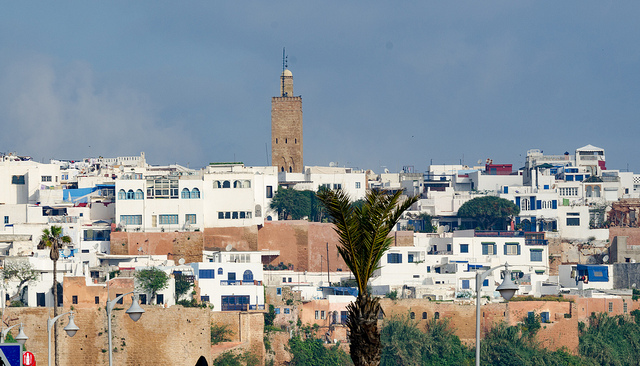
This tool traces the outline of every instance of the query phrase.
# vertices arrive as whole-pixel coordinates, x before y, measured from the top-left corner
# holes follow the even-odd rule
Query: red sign
[[[22,358],[22,362],[24,366],[36,366],[36,362],[33,353],[27,351],[23,353]]]

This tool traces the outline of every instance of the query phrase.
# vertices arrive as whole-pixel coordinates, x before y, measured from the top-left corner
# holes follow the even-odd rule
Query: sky
[[[283,46],[294,78],[294,94],[303,96],[304,162],[307,166],[334,164],[362,169],[399,171],[406,165],[421,173],[431,164],[475,164],[486,160],[523,167],[527,149],[541,149],[545,154],[560,155],[589,144],[606,149],[607,168],[640,172],[640,157],[634,153],[640,134],[640,21],[640,2],[564,1],[370,1],[366,2],[322,1],[137,1],[4,2],[0,17],[0,152],[13,152],[42,161],[146,154],[147,162],[158,165],[177,163],[197,169],[211,162],[241,161],[250,166],[270,165],[270,127],[271,97],[278,96]]]

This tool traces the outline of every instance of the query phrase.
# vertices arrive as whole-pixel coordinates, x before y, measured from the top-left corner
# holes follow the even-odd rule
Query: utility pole
[[[327,271],[329,287],[330,285],[331,287],[330,276],[329,257],[328,245],[328,241],[326,244],[327,262]]]

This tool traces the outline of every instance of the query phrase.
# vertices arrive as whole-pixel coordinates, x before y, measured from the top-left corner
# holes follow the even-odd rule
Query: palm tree
[[[378,190],[372,190],[367,193],[363,204],[357,205],[352,203],[347,193],[340,189],[335,191],[325,190],[318,192],[318,197],[325,207],[339,237],[338,251],[355,277],[359,291],[356,301],[346,306],[349,313],[347,324],[350,334],[350,354],[355,366],[364,366],[379,365],[381,347],[377,319],[381,309],[378,298],[372,296],[367,287],[368,282],[379,265],[380,259],[393,242],[389,234],[405,210],[409,208],[418,198],[413,196],[400,203],[401,191],[391,194]]]
[[[57,272],[57,262],[60,256],[60,249],[66,244],[71,243],[71,238],[63,234],[62,228],[59,226],[51,226],[51,229],[45,228],[38,244],[38,249],[43,249],[46,247],[50,247],[50,257],[53,262],[53,282],[54,312],[54,317],[58,315],[58,295]],[[55,356],[55,364],[58,365],[58,361],[57,328],[54,324],[54,338],[56,339],[54,351]]]

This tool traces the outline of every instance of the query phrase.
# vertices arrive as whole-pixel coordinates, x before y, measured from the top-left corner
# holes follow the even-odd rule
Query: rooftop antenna
[[[281,78],[282,88],[281,92],[281,96],[284,97],[286,96],[285,91],[285,79],[284,72],[285,70],[288,66],[288,57],[285,52],[285,47],[283,47],[283,58],[282,60],[283,64],[283,68]]]

